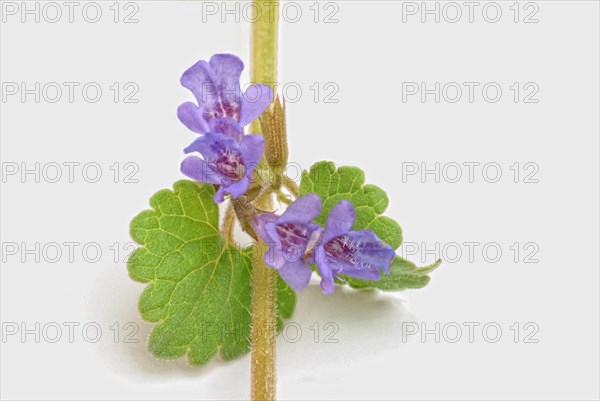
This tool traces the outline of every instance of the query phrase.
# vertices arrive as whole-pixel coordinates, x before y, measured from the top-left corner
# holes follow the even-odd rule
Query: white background
[[[391,201],[387,214],[401,223],[410,258],[421,265],[440,256],[446,259],[426,288],[392,295],[339,290],[332,296],[322,296],[316,282],[300,294],[293,321],[303,332],[298,343],[278,338],[278,396],[282,399],[599,399],[599,118],[599,7],[596,1],[538,1],[531,5],[519,4],[519,21],[515,23],[512,2],[498,2],[503,14],[497,23],[486,22],[481,1],[469,23],[468,8],[460,3],[462,19],[450,24],[455,11],[446,7],[437,24],[433,15],[403,15],[403,2],[337,1],[317,4],[320,13],[316,24],[313,2],[296,2],[303,13],[298,22],[292,8],[280,25],[280,82],[289,88],[288,98],[296,98],[293,86],[302,88],[301,98],[287,104],[290,160],[303,168],[323,159],[364,168],[368,182],[385,188]],[[2,13],[1,42],[1,83],[80,83],[71,104],[65,85],[62,99],[50,104],[51,91],[36,104],[34,95],[3,95],[1,106],[1,158],[5,174],[14,164],[34,168],[37,161],[53,179],[52,163],[79,162],[72,184],[64,166],[58,183],[20,173],[3,177],[1,200],[2,267],[1,272],[1,394],[3,399],[246,399],[249,395],[249,355],[230,363],[214,361],[204,368],[189,367],[185,361],[156,361],[146,350],[146,338],[153,325],[141,321],[135,305],[144,286],[128,279],[122,248],[116,263],[110,245],[127,246],[129,219],[147,207],[150,195],[183,177],[178,170],[183,148],[196,137],[175,118],[177,105],[193,98],[178,82],[180,74],[197,60],[219,52],[234,52],[249,63],[249,23],[232,15],[205,15],[201,2],[136,1],[138,23],[122,23],[123,16],[136,9],[121,2],[118,24],[113,21],[112,2],[99,2],[103,13],[97,24],[84,21],[81,1],[70,24],[67,7],[61,4],[62,19],[51,24],[55,9],[35,20],[35,15]],[[403,98],[403,82],[425,82],[428,88],[452,82],[479,82],[471,103],[465,89],[459,102],[449,103],[450,91],[436,103],[433,95]],[[136,183],[114,182],[113,163],[136,163]],[[86,82],[97,82],[104,91],[98,103],[86,102],[80,91]],[[103,176],[97,183],[87,183],[80,168],[91,161],[100,164]],[[504,91],[496,104],[482,98],[481,87],[488,82],[497,83]],[[96,344],[86,341],[80,329],[90,321],[102,327],[102,337]],[[440,162],[439,183],[432,174],[401,177],[409,166],[432,168]],[[123,103],[123,85],[129,81],[139,86],[138,103]],[[98,262],[86,262],[81,247],[93,242],[103,250]],[[337,323],[336,343],[324,343],[324,324]],[[123,325],[131,321],[140,327],[132,338],[139,343],[126,343]],[[523,103],[527,82],[537,85],[536,103]],[[481,171],[487,162],[501,166],[502,177],[494,184],[495,170]],[[109,85],[121,83],[120,100],[115,104]],[[62,327],[62,339],[52,344],[54,323]],[[325,103],[328,81],[340,89]],[[21,338],[22,327],[34,331],[39,321],[39,343],[33,333]],[[54,264],[55,249],[48,243],[61,243],[62,257]],[[480,163],[470,183],[466,163]],[[510,87],[516,81],[522,88],[516,104]],[[22,248],[32,249],[40,243],[39,262]],[[456,163],[463,166],[461,179],[453,184]],[[70,343],[66,322],[78,323]],[[111,326],[116,322],[122,327],[116,344]],[[77,242],[72,262],[65,242]],[[534,11],[538,23],[523,23],[524,17]],[[469,341],[468,321],[476,324],[473,341]],[[20,246],[16,255],[5,251],[11,242]],[[321,327],[319,342],[314,342],[314,322]],[[462,337],[454,344],[456,326],[462,327]],[[511,165],[521,166],[517,184]],[[472,259],[465,243],[476,242]],[[20,333],[8,335],[6,330],[16,324]],[[492,342],[497,326],[503,331],[497,342]],[[534,168],[536,183],[524,178]],[[322,88],[315,103],[314,82]],[[417,327],[420,333],[407,337],[407,330]],[[421,328],[440,334],[422,336]],[[515,321],[521,334],[515,343]]]

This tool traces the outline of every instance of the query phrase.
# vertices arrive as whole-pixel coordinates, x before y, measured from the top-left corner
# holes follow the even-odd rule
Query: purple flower
[[[185,149],[185,153],[198,152],[204,157],[188,156],[181,164],[181,170],[183,174],[197,181],[207,183],[220,185],[214,197],[216,203],[223,202],[225,194],[230,194],[234,199],[245,193],[249,186],[252,173],[260,161],[264,147],[264,138],[259,135],[244,135],[239,144],[234,138],[221,133],[209,132],[197,139]]]
[[[311,248],[318,239],[321,230],[320,225],[310,221],[319,215],[321,211],[321,198],[316,194],[307,194],[294,201],[281,216],[269,213],[259,215],[256,224],[256,231],[269,247],[269,251],[264,254],[265,264],[278,270],[280,275],[293,289],[298,290],[304,289],[308,285],[312,272],[310,265],[313,257],[305,257],[306,251]]]
[[[217,54],[212,56],[209,62],[201,60],[184,72],[180,80],[181,84],[193,93],[197,101],[197,105],[191,102],[184,103],[178,107],[178,116],[181,122],[194,132],[202,134],[209,132],[220,132],[231,136],[240,141],[243,133],[243,127],[259,117],[272,101],[272,91],[269,86],[258,84],[250,85],[242,95],[239,81],[241,73],[244,67],[243,63],[237,56],[230,54]]]
[[[356,212],[351,202],[342,200],[333,207],[328,216],[322,238],[315,251],[315,260],[322,277],[321,286],[323,293],[330,294],[334,292],[334,277],[341,274],[368,280],[380,280],[380,268],[389,275],[389,265],[395,257],[395,250],[378,238],[372,230],[349,231],[356,220]]]

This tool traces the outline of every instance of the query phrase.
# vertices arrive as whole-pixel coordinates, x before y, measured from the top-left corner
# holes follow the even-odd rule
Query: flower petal
[[[322,208],[322,204],[320,196],[314,193],[309,193],[295,200],[284,212],[279,219],[279,224],[292,223],[304,224],[319,216]]]
[[[239,121],[240,117],[242,99],[240,85],[240,79],[241,73],[244,68],[244,64],[240,58],[232,54],[216,54],[211,57],[209,63],[214,73],[214,76],[217,81],[219,94],[226,116],[232,117]]]
[[[218,83],[210,66],[205,60],[200,60],[187,70],[183,74],[180,80],[181,85],[190,90],[196,98],[198,104],[203,111],[209,114],[218,110],[222,111],[220,104],[220,98],[218,90]]]
[[[240,117],[240,125],[245,126],[249,124],[262,114],[273,100],[273,92],[270,86],[259,84],[253,84],[247,88],[242,97]]]
[[[228,185],[222,185],[217,192],[221,192],[218,199],[222,199],[218,203],[223,201],[222,197],[226,194],[230,194],[234,200],[235,199],[244,194],[247,190],[249,186],[249,181],[247,178],[243,178],[239,181]],[[215,194],[215,201],[217,198],[217,194]]]
[[[323,238],[323,242],[325,243],[335,237],[348,233],[354,223],[356,217],[356,213],[353,204],[346,200],[340,200],[331,210],[327,218]]]
[[[369,269],[362,269],[344,270],[342,274],[346,275],[361,279],[370,280],[380,280],[380,270],[377,268],[371,268]]]
[[[335,288],[333,277],[329,276],[327,277],[323,276],[321,279],[320,285],[323,293],[326,294],[332,294],[334,291],[334,286]]]
[[[265,225],[265,230],[271,238],[273,242],[274,243],[279,247],[281,248],[281,239],[280,239],[276,229],[276,222],[270,222]]]
[[[236,120],[231,117],[224,117],[220,118],[213,118],[208,121],[209,131],[218,133],[222,133],[229,136],[233,138],[238,142],[240,142],[242,138],[243,132],[243,128],[238,124]]]
[[[264,254],[264,261],[266,265],[275,269],[279,270],[286,262],[281,251],[281,246],[274,244],[268,248],[270,249]]]
[[[202,109],[195,104],[191,102],[187,102],[182,104],[178,107],[177,114],[180,121],[189,129],[194,132],[201,134],[205,133],[209,131],[209,127],[203,117]]]
[[[184,153],[199,152],[205,157],[205,160],[209,161],[215,158],[218,150],[231,149],[237,149],[237,143],[234,138],[222,133],[208,132],[206,134],[194,140],[189,146],[184,149]]]
[[[304,257],[309,259],[305,259],[305,262],[313,264],[315,261],[315,249],[320,239],[322,229],[320,225],[315,223],[309,223],[306,228],[309,230],[310,234],[307,244]],[[310,253],[307,255],[306,253]]]
[[[327,262],[324,249],[322,245],[318,245],[315,251],[315,261],[322,278],[320,283],[322,290],[324,294],[330,294],[334,292],[334,282],[333,277],[336,273],[332,270],[333,266]]]
[[[180,169],[183,174],[196,181],[212,184],[221,184],[221,177],[219,173],[215,171],[208,163],[196,156],[189,156],[182,161]]]
[[[278,270],[280,275],[289,286],[298,291],[306,288],[310,280],[312,273],[311,268],[306,264],[301,261],[295,262],[287,262]]]
[[[253,226],[257,234],[261,237],[264,242],[268,244],[274,242],[274,240],[270,234],[266,231],[266,224],[273,223],[278,220],[278,216],[273,213],[263,213],[258,215],[255,220]]]
[[[244,135],[239,146],[243,161],[246,168],[247,176],[257,167],[262,157],[264,149],[264,137],[260,135],[256,134],[251,134],[247,135]]]
[[[365,268],[372,265],[382,269],[389,275],[389,266],[396,256],[395,250],[376,236],[374,232],[370,230],[363,230],[359,231],[352,231],[347,234],[351,243],[360,244],[360,250],[357,254],[356,267],[360,270],[365,270]],[[345,270],[342,274],[348,274]]]
[[[222,186],[220,186],[216,192],[214,196],[214,199],[215,203],[222,203],[224,200],[225,192],[225,188]]]
[[[210,159],[210,156],[215,154],[216,150],[209,145],[205,136],[200,136],[194,140],[191,144],[184,148],[184,153],[188,154],[190,153],[197,152]]]
[[[184,72],[180,80],[181,84],[193,93],[203,114],[205,120],[215,117],[222,117],[229,116],[239,121],[241,106],[241,93],[239,81],[241,73],[244,67],[242,62],[237,56],[230,54],[217,54],[212,56],[209,62],[201,60]]]
[[[286,263],[282,250],[281,242],[275,228],[275,223],[279,217],[270,213],[261,215],[262,216],[269,216],[267,217],[262,217],[263,222],[263,227],[257,232],[269,247],[268,251],[264,255],[265,264],[273,268],[278,269]]]

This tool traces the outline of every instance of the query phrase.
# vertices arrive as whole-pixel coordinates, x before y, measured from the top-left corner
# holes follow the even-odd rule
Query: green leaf
[[[380,280],[376,281],[359,279],[347,276],[341,276],[350,287],[359,289],[370,288],[377,288],[384,291],[398,291],[411,288],[412,289],[422,288],[428,284],[430,280],[429,273],[437,268],[441,263],[441,259],[436,261],[434,264],[424,267],[419,268],[413,263],[397,256],[390,266],[390,276],[382,272]]]
[[[380,215],[387,209],[389,202],[387,195],[381,188],[365,183],[365,176],[363,171],[357,167],[345,166],[337,168],[334,162],[322,161],[314,164],[309,171],[303,171],[300,187],[300,194],[304,195],[312,192],[319,194],[323,201],[323,209],[321,215],[315,220],[323,225],[330,210],[336,203],[343,199],[351,201],[355,207],[357,216],[353,229],[357,230],[370,229],[381,239],[397,250],[402,242],[402,232],[398,223],[390,218]],[[410,288],[421,288],[428,284],[430,279],[428,274],[440,265],[441,259],[430,266],[419,268],[414,264],[397,256],[390,266],[390,276],[382,273],[380,281],[364,280],[342,275],[335,281],[339,284],[347,284],[354,288],[376,288],[387,291],[397,291]]]
[[[225,360],[231,360],[244,354],[250,349],[251,297],[250,285],[252,248],[242,249],[226,245],[219,231],[219,207],[213,202],[214,187],[183,180],[175,183],[172,190],[160,190],[150,200],[151,210],[143,211],[132,220],[130,230],[131,237],[141,245],[128,259],[128,269],[131,279],[149,284],[139,298],[139,310],[145,320],[158,323],[150,334],[148,347],[155,356],[167,359],[179,358],[187,354],[189,362],[194,365],[205,364],[218,353]],[[296,302],[295,293],[280,279],[278,285],[278,327],[282,327],[284,318],[291,318]]]
[[[370,229],[380,238],[396,250],[402,243],[402,231],[398,223],[392,219],[381,215],[387,208],[389,201],[386,193],[380,188],[373,185],[365,184],[365,176],[363,171],[356,167],[345,166],[337,168],[334,162],[321,161],[314,164],[309,171],[303,171],[300,187],[300,194],[304,195],[313,192],[321,196],[323,203],[323,209],[321,215],[315,220],[323,225],[329,212],[334,205],[343,199],[351,201],[355,207],[357,216],[353,229],[357,230]]]

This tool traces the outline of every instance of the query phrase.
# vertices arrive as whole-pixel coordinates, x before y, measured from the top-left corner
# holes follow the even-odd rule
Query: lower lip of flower
[[[239,121],[240,113],[240,108],[238,103],[236,102],[232,102],[227,104],[223,104],[223,108],[225,113],[225,115],[229,116],[233,118],[237,121]]]
[[[203,114],[203,118],[206,120],[209,120],[213,118],[219,118],[224,116],[225,114],[223,110],[219,104],[216,104],[213,110],[208,111]]]
[[[244,177],[245,171],[245,167],[240,153],[236,151],[226,151],[222,152],[214,162],[214,165],[217,170],[221,174],[228,179],[234,182],[238,182]]]
[[[282,249],[288,261],[296,261],[302,259],[309,239],[308,237],[309,233],[306,227],[300,224],[288,223],[277,224],[275,228],[282,244]]]

